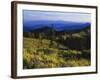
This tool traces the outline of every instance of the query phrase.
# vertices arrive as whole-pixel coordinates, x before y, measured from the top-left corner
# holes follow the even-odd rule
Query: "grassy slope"
[[[54,41],[53,40],[53,45],[54,46],[50,47],[50,40],[43,39],[43,40],[28,38],[24,38],[23,42],[24,40],[23,48],[24,46],[23,51],[23,68],[25,69],[38,68],[42,68],[57,67],[69,67],[84,66],[89,66],[90,64],[90,60],[86,59],[80,56],[83,54],[81,51],[71,50],[59,50],[58,47],[57,43]],[[64,46],[60,44],[59,46],[61,47],[65,47]]]

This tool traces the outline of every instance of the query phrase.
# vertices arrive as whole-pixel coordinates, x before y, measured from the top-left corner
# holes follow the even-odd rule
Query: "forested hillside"
[[[34,29],[29,32],[24,32],[23,35],[24,36],[23,41],[24,41],[23,46],[24,47],[23,54],[24,55],[23,60],[24,58],[23,64],[23,68],[25,69],[38,68],[42,68],[59,67],[67,67],[84,66],[89,66],[91,64],[90,59],[91,61],[90,55],[91,57],[90,46],[90,37],[91,39],[90,30],[90,26],[86,26],[85,28],[74,30],[63,30],[57,31],[52,23],[52,27],[44,26],[43,27],[38,29]]]

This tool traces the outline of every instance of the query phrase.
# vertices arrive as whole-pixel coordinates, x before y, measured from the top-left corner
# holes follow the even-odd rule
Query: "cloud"
[[[80,22],[91,22],[91,14],[89,13],[83,13],[69,12],[61,12],[47,11],[41,11],[27,10],[23,10],[23,17],[24,21],[31,21],[44,20],[53,20],[51,21],[56,20],[67,21]]]

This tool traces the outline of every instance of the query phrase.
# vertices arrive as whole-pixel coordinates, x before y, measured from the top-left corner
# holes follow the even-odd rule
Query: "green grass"
[[[91,65],[90,61],[91,60],[83,57],[84,53],[81,52],[83,51],[71,50],[60,50],[59,47],[62,48],[66,47],[60,44],[59,45],[58,47],[58,43],[55,41],[52,42],[52,46],[51,43],[51,41],[50,40],[42,39],[43,40],[31,38],[25,38],[24,36],[23,43],[23,68],[25,69],[40,68],[47,68],[62,67],[70,67],[85,66],[89,66]],[[89,50],[84,50],[84,51],[86,54],[89,53]]]

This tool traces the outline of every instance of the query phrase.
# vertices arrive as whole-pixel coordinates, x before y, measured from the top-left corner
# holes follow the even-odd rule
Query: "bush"
[[[28,53],[26,49],[24,49],[23,56],[23,62],[24,68],[31,68],[33,65],[33,61],[34,55],[33,55],[29,53]]]

